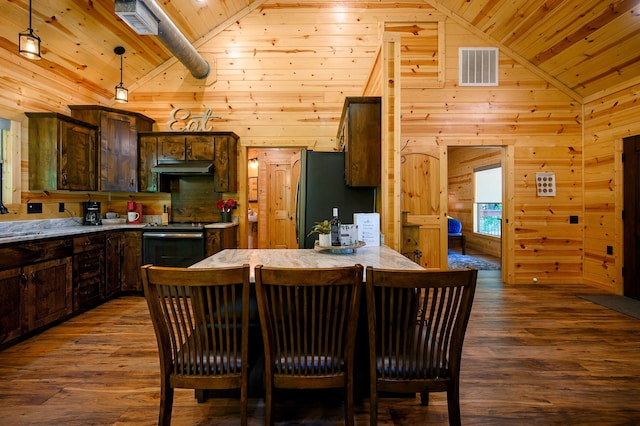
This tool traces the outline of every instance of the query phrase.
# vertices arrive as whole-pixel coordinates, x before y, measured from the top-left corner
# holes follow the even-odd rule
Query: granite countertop
[[[86,226],[77,224],[77,225],[58,227],[32,227],[31,229],[7,230],[2,229],[0,232],[0,244],[37,240],[41,239],[65,237],[103,231],[127,229],[138,229],[143,227],[147,224],[125,224],[103,225]]]
[[[102,231],[134,229],[141,229],[153,222],[144,222],[140,224],[131,224],[123,223],[104,225],[98,225],[86,226],[81,224],[81,219],[77,218],[71,218],[67,219],[57,219],[25,221],[16,221],[0,222],[0,245],[2,244],[36,240],[42,239],[73,236]],[[207,228],[228,228],[238,226],[238,223],[211,223],[204,226]],[[151,220],[155,219],[151,216]]]

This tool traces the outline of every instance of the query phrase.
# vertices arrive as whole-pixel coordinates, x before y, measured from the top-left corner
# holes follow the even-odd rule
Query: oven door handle
[[[204,238],[203,233],[143,233],[143,238],[150,239],[200,239]]]

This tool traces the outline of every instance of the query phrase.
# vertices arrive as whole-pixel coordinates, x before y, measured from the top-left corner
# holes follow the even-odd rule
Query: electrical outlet
[[[570,224],[577,224],[578,222],[578,216],[572,215],[571,215],[569,219],[570,219]]]
[[[606,251],[607,255],[613,255],[613,246],[607,245],[606,247]]]
[[[40,213],[42,213],[42,203],[28,203],[27,206],[27,214]]]
[[[58,212],[63,212],[65,211],[65,207],[64,203],[61,202],[59,203]]]

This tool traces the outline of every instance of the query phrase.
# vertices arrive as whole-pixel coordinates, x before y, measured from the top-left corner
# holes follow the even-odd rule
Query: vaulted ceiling
[[[276,14],[281,7],[317,8],[333,14],[336,7],[361,10],[392,5],[400,9],[403,5],[432,7],[515,58],[531,70],[578,101],[593,99],[614,90],[640,82],[640,0],[491,0],[481,1],[477,0],[339,1],[328,0],[317,2],[302,0],[290,3],[272,0],[156,0],[158,4],[196,49],[223,33],[230,26],[241,26],[243,17],[252,14]],[[42,58],[36,65],[108,99],[113,97],[114,87],[120,79],[120,59],[114,52],[115,46],[124,46],[124,81],[135,95],[136,82],[142,82],[160,67],[177,62],[171,51],[154,36],[139,36],[114,13],[114,0],[58,0],[33,2],[33,28],[42,40]],[[1,57],[12,58],[17,54],[18,34],[29,26],[29,0],[4,0],[0,20],[0,48],[6,51]],[[331,48],[331,38],[324,34],[322,26],[300,25],[303,39],[318,37],[318,44],[326,44]],[[349,64],[353,62],[354,49],[336,49],[335,54]],[[317,86],[332,87],[332,81],[316,81]],[[286,49],[296,50],[294,41],[288,41]],[[292,67],[286,61],[276,62],[284,68]],[[376,52],[367,50],[372,62]],[[357,27],[356,19],[348,23]],[[274,49],[281,41],[274,40]],[[318,76],[333,76],[319,72]],[[295,21],[281,24],[296,25]]]

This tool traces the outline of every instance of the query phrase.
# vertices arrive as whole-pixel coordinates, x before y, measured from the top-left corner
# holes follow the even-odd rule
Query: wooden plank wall
[[[585,108],[584,157],[585,168],[584,179],[585,208],[584,277],[585,282],[619,294],[623,293],[623,281],[622,276],[624,233],[622,215],[624,207],[622,174],[623,170],[622,155],[622,138],[640,134],[640,84],[628,89],[616,92],[606,93],[604,97],[586,102]],[[613,255],[607,255],[606,249],[608,245],[613,246]]]
[[[581,142],[582,120],[581,106],[504,54],[499,55],[499,87],[459,87],[457,83],[458,73],[458,51],[460,47],[485,47],[486,43],[449,19],[445,28],[446,68],[443,88],[402,89],[402,116],[401,140],[408,147],[426,145],[450,146],[459,145],[512,145],[514,150],[512,193],[509,200],[515,213],[507,234],[514,251],[506,281],[513,283],[531,283],[535,277],[541,284],[577,283],[582,281],[583,220],[582,167],[582,147]],[[554,171],[558,179],[558,197],[537,197],[535,190],[535,172]],[[580,224],[568,226],[570,215],[578,215]],[[424,192],[437,192],[439,188],[425,188]],[[425,251],[434,250],[434,244],[424,246]]]

